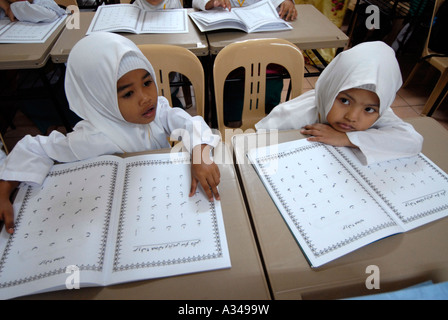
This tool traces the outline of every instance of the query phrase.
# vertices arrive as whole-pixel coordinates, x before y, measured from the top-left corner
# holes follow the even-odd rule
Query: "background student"
[[[312,136],[307,140],[320,142],[336,146],[357,147],[360,151],[360,160],[365,164],[378,162],[415,155],[421,152],[423,138],[413,127],[396,116],[391,107],[397,92],[402,84],[402,80],[399,65],[396,59],[394,50],[384,43],[379,41],[363,43],[339,54],[322,73],[318,79],[315,90],[309,91],[296,98],[281,104],[274,108],[271,113],[255,125],[257,129],[302,129],[301,133]]]
[[[19,182],[42,184],[55,161],[60,162],[72,162],[102,155],[144,151],[169,147],[168,137],[172,134],[176,138],[181,137],[183,143],[194,159],[199,155],[200,161],[192,161],[192,179],[190,195],[193,195],[199,183],[210,200],[219,199],[218,187],[220,175],[217,165],[209,158],[210,150],[219,143],[219,136],[213,134],[201,116],[192,117],[182,109],[170,107],[166,98],[158,95],[154,71],[150,63],[133,42],[117,34],[104,32],[96,32],[79,41],[72,50],[68,58],[65,87],[70,109],[83,119],[75,126],[73,131],[65,135],[55,130],[48,136],[26,136],[17,143],[0,169],[0,220],[4,220],[6,229],[9,233],[13,233],[13,208],[8,198]]]
[[[31,22],[35,23],[42,22],[51,22],[55,20],[65,14],[65,10],[60,7],[52,0],[30,0],[26,1],[18,0],[0,0],[0,19],[6,16],[12,21],[17,20],[27,22]]]

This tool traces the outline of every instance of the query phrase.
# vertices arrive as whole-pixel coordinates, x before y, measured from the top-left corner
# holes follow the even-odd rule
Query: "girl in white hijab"
[[[191,194],[193,194],[199,182],[210,199],[219,198],[217,187],[220,177],[219,170],[215,163],[208,158],[209,154],[206,150],[219,144],[219,136],[213,134],[201,116],[192,117],[182,109],[170,107],[166,98],[157,95],[154,70],[149,62],[133,42],[117,34],[102,32],[98,32],[85,37],[76,44],[69,55],[65,81],[66,94],[71,110],[83,119],[75,126],[73,131],[65,135],[55,130],[48,136],[27,136],[17,143],[0,168],[0,220],[3,220],[8,231],[13,233],[13,213],[9,197],[19,182],[42,184],[54,162],[71,162],[107,154],[134,152],[170,147],[167,137],[173,132],[177,141],[180,136],[188,152],[201,152],[201,162],[192,164],[192,181]]]
[[[401,73],[393,50],[384,43],[379,41],[362,43],[338,55],[321,74],[316,84],[315,90],[311,90],[296,98],[275,107],[272,112],[254,126],[258,129],[276,129],[280,130],[293,129],[301,129],[301,133],[313,136],[307,140],[321,142],[336,146],[347,146],[360,148],[358,155],[363,163],[367,164],[415,155],[421,151],[423,139],[410,124],[406,123],[396,116],[392,110],[391,106],[402,83]]]

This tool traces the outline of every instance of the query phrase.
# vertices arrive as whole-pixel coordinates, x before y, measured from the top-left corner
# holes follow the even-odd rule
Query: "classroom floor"
[[[424,105],[432,90],[440,74],[428,64],[421,66],[418,73],[408,87],[400,89],[393,104],[393,109],[398,116],[402,118],[416,117],[420,115]],[[27,134],[36,135],[42,133],[33,121],[20,111],[18,111],[13,121],[15,128],[8,128],[3,137],[8,150],[11,150],[18,141]],[[448,99],[445,100],[432,117],[438,121],[448,130]],[[303,84],[303,92],[313,89],[318,77],[305,77]],[[408,63],[405,58],[400,64],[403,75],[403,80],[405,80],[413,64],[413,60]],[[64,126],[53,126],[48,129],[48,133],[52,130],[56,129],[64,133],[66,132]],[[196,110],[194,106],[185,110],[193,115],[196,115]],[[182,94],[182,90],[179,90],[178,98],[184,103]],[[287,80],[285,80],[284,93],[286,97]]]

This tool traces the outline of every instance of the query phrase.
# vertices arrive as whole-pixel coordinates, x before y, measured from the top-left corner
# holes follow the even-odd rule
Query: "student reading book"
[[[25,22],[50,22],[54,21],[58,18],[65,14],[65,10],[61,8],[52,0],[32,0],[28,1],[12,0],[0,0],[0,8],[4,10],[0,10],[0,19],[6,16],[12,21],[17,20]]]
[[[19,181],[29,183],[42,184],[55,161],[60,162],[72,162],[107,154],[135,152],[169,147],[168,136],[173,135],[177,141],[179,136],[190,153],[200,154],[200,161],[192,163],[191,195],[200,183],[209,199],[219,198],[217,187],[220,177],[219,169],[214,162],[209,159],[209,154],[206,150],[216,146],[220,137],[213,135],[202,117],[192,117],[180,108],[171,108],[165,98],[157,95],[157,87],[153,67],[134,43],[126,38],[113,33],[97,32],[79,41],[69,55],[65,83],[66,94],[71,110],[83,119],[67,135],[54,131],[48,136],[24,137],[14,148],[0,169],[0,214],[8,231],[13,233],[13,210],[8,198]]]
[[[415,155],[421,151],[423,140],[422,136],[415,131],[413,127],[396,116],[391,107],[396,94],[402,83],[400,69],[393,50],[383,42],[366,42],[358,45],[338,55],[321,74],[316,84],[316,89],[307,92],[296,98],[275,107],[266,117],[256,124],[256,129],[301,129],[303,134],[312,135],[308,140],[321,142],[336,146],[346,146],[358,148],[360,152],[361,161],[366,164]]]
[[[212,0],[193,0],[192,4],[194,8],[201,10],[209,10],[213,8],[220,7],[230,10],[233,8],[238,7],[248,6],[258,2],[261,0],[213,0]],[[274,6],[278,11],[279,16],[287,21],[294,21],[297,17],[297,12],[294,1],[290,0],[270,0]]]
[[[235,29],[250,33],[256,32],[277,31],[289,30],[292,29],[291,25],[279,17],[275,8],[269,0],[263,0],[248,6],[241,8],[235,8],[231,11],[223,8],[213,8],[213,10],[191,12],[189,15],[195,23],[201,32],[226,29]]]

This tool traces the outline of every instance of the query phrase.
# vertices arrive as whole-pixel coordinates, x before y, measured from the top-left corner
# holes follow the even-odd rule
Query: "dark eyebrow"
[[[119,87],[117,87],[117,93],[119,93],[132,85],[132,83],[130,84],[126,84]],[[144,80],[148,77],[150,77],[152,80],[151,74],[149,72],[145,72],[147,73],[142,77],[142,80]]]
[[[356,102],[356,100],[350,95],[346,92],[342,91],[341,94],[343,94],[350,98],[352,100]],[[373,103],[374,104],[364,104],[364,106],[371,107],[378,107],[381,105],[377,104]]]

